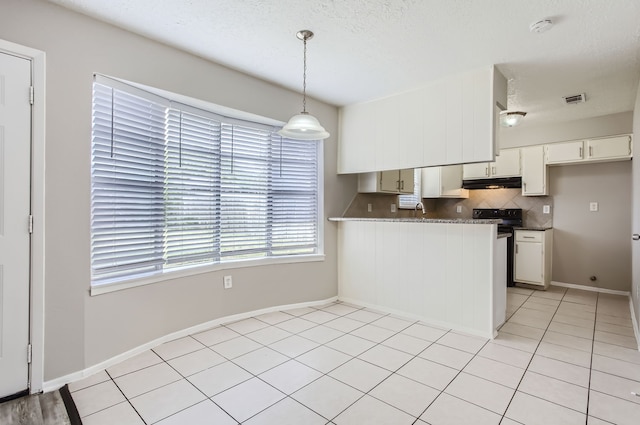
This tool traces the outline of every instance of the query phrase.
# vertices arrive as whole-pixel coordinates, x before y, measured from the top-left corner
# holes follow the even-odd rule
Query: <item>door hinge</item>
[[[29,99],[30,105],[33,105],[34,103],[34,87],[32,86],[30,86],[29,91]]]
[[[28,224],[28,230],[29,234],[32,234],[33,232],[33,215],[29,215]]]
[[[27,360],[28,364],[31,364],[32,362],[32,345],[30,344],[28,344],[27,349]]]

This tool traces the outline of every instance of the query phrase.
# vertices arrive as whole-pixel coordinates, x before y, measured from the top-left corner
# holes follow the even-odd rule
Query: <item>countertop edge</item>
[[[360,221],[385,222],[397,222],[420,223],[434,223],[457,224],[479,224],[483,225],[490,224],[498,224],[502,223],[502,219],[440,219],[406,218],[370,218],[348,217],[329,217],[327,221],[337,222]]]

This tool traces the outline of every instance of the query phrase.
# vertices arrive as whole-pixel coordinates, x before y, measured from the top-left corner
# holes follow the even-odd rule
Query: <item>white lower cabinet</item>
[[[517,282],[540,286],[545,289],[549,286],[551,279],[552,237],[553,233],[552,229],[543,230],[515,230],[514,280]]]

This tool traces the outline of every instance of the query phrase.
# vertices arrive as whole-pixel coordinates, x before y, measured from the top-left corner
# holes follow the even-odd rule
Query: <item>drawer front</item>
[[[542,242],[544,234],[544,232],[540,231],[526,231],[516,230],[515,235],[515,240],[518,242]]]

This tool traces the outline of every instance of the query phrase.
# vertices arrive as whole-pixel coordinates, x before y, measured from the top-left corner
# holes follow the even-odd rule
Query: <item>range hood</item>
[[[504,178],[498,178],[476,179],[463,180],[462,188],[471,190],[478,189],[491,189],[514,188],[522,188],[522,177],[506,177]]]

